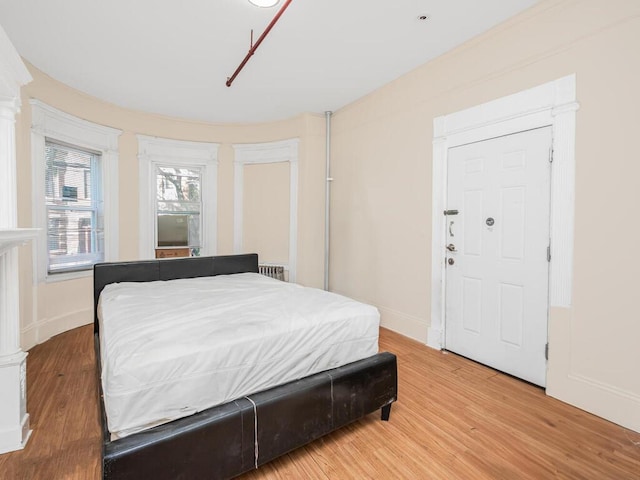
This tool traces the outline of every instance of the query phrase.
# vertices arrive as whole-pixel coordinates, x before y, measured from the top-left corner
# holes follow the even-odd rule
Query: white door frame
[[[549,306],[567,307],[571,305],[573,257],[575,178],[575,135],[576,115],[579,105],[576,101],[576,78],[573,74],[545,84],[471,108],[434,119],[433,146],[432,251],[431,324],[428,331],[427,346],[441,350],[444,346],[445,308],[445,233],[446,219],[442,212],[446,209],[447,187],[447,157],[449,148],[545,126],[552,126],[553,161],[551,171],[551,250]]]

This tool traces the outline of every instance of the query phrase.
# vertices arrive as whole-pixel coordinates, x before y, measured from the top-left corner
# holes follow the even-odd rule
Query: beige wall
[[[550,313],[550,351],[547,393],[640,431],[640,349],[636,346],[640,333],[636,301],[640,256],[633,248],[640,243],[640,225],[635,209],[640,203],[640,162],[636,161],[635,139],[640,131],[640,89],[640,3],[636,0],[545,0],[536,7],[335,113],[333,123],[331,289],[379,306],[384,325],[425,342],[430,321],[432,119],[575,73],[580,107],[577,117],[576,158],[575,264],[572,308],[553,308]],[[317,287],[323,283],[324,124],[322,116],[305,115],[285,121],[256,125],[216,125],[172,119],[125,110],[99,101],[64,86],[31,68],[35,80],[23,90],[23,111],[18,120],[19,226],[31,226],[31,174],[29,144],[30,112],[27,100],[31,96],[62,110],[94,122],[124,130],[120,140],[120,259],[137,259],[138,216],[137,209],[138,175],[136,134],[221,143],[218,188],[218,252],[231,253],[233,242],[233,143],[254,143],[300,137],[298,280]],[[91,321],[91,285],[89,279],[33,286],[30,247],[21,247],[21,307],[23,314],[23,348],[30,346],[64,330]]]
[[[248,164],[244,166],[243,178],[244,186],[243,215],[243,247],[249,251],[258,253],[264,263],[288,264],[290,224],[289,220],[290,208],[290,166],[289,162],[263,164]]]
[[[432,155],[433,119],[576,73],[579,108],[577,115],[576,158],[575,260],[572,308],[554,308],[550,313],[550,355],[547,393],[636,430],[640,430],[640,347],[640,316],[637,303],[640,254],[634,250],[640,242],[640,217],[634,212],[640,203],[640,170],[636,142],[640,128],[640,54],[640,3],[636,0],[588,0],[576,1],[548,0],[432,62],[417,69],[335,113],[333,124],[332,160],[331,289],[377,305],[381,311],[383,325],[425,342],[430,321]]]
[[[232,144],[267,142],[299,137],[299,202],[297,278],[300,283],[317,287],[323,285],[324,265],[323,233],[324,229],[324,147],[325,126],[323,116],[306,114],[284,121],[260,124],[212,124],[175,119],[128,110],[91,98],[56,81],[29,65],[34,81],[22,89],[22,109],[16,123],[17,137],[18,214],[20,227],[32,226],[32,205],[30,134],[31,119],[30,98],[35,98],[60,110],[95,123],[123,130],[119,143],[119,260],[138,259],[139,216],[138,209],[139,182],[137,134],[184,140],[219,143],[218,192],[218,254],[233,254],[233,197],[234,153]],[[22,348],[26,349],[68,329],[92,322],[92,279],[88,278],[51,283],[34,284],[31,246],[20,250],[20,272],[22,335]],[[262,191],[245,184],[244,191],[248,204],[277,209],[283,207],[276,201],[264,196]],[[279,239],[267,236],[252,240],[252,247],[280,253],[279,247],[271,244]],[[253,226],[250,211],[244,227],[253,233],[262,225]],[[288,203],[283,214],[288,221]],[[287,182],[285,189],[287,199],[289,190]],[[288,259],[288,249],[283,256]]]

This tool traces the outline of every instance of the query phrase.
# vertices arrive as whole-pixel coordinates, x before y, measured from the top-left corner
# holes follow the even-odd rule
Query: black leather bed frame
[[[101,420],[103,431],[102,466],[103,480],[142,479],[167,480],[228,479],[260,466],[288,452],[379,409],[383,420],[388,420],[392,403],[397,399],[397,368],[395,355],[383,352],[363,360],[266,390],[112,442],[107,426],[100,379],[99,327],[96,314],[94,319],[95,341]],[[94,308],[96,313],[100,293],[107,284],[128,281],[142,282],[259,271],[257,254],[96,264],[94,268]]]

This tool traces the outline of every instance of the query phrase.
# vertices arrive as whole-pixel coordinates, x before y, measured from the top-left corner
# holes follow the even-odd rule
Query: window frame
[[[51,240],[47,238],[48,275],[88,270],[96,263],[104,261],[104,242],[99,242],[95,233],[101,224],[104,231],[103,213],[103,204],[104,193],[102,189],[101,173],[102,167],[102,153],[82,148],[45,137],[45,151],[51,145],[60,150],[67,149],[71,151],[76,151],[91,157],[89,171],[91,190],[89,206],[81,206],[69,204],[59,205],[52,205],[47,202],[47,188],[45,184],[45,208],[48,230],[52,212],[91,212],[91,250],[97,253],[69,254],[64,256],[78,260],[85,260],[84,265],[77,267],[72,267],[53,269],[53,265],[60,264],[52,261],[50,254]],[[96,246],[102,243],[103,248],[99,251]],[[45,179],[47,168],[45,165]],[[86,171],[84,176],[86,182]]]
[[[32,176],[34,200],[33,207],[34,225],[40,229],[34,247],[35,254],[34,275],[38,282],[56,282],[91,276],[93,272],[91,267],[84,270],[67,271],[50,273],[48,258],[47,209],[45,197],[45,177],[46,173],[45,148],[47,139],[70,147],[99,153],[101,158],[98,176],[102,193],[102,211],[104,226],[104,261],[118,261],[119,241],[118,210],[118,140],[123,131],[91,122],[61,111],[36,99],[30,100],[32,118],[31,139]]]
[[[184,165],[179,166],[173,165],[163,165],[159,163],[155,165],[155,177],[156,181],[155,186],[155,208],[156,226],[154,240],[154,249],[169,248],[188,248],[191,250],[196,248],[200,251],[202,247],[204,220],[202,213],[203,209],[203,198],[202,194],[203,178],[203,168],[191,166],[188,169],[192,171],[197,171],[197,176],[199,184],[199,206],[197,213],[199,219],[198,224],[199,240],[197,246],[188,241],[186,246],[182,245],[161,246],[159,241],[158,222],[159,215],[188,215],[193,214],[193,211],[162,211],[159,209],[158,188],[158,177],[159,173],[162,168],[183,169]],[[169,200],[163,200],[168,203],[197,203],[195,202],[189,202],[178,200],[173,201]]]
[[[200,256],[213,255],[217,254],[217,195],[218,143],[185,141],[141,135],[137,135],[138,141],[139,176],[140,194],[139,205],[140,209],[139,254],[141,259],[154,259],[157,240],[156,174],[158,167],[196,168],[201,170],[201,239]]]

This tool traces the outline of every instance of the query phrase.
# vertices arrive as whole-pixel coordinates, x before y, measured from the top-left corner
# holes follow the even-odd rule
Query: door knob
[[[455,252],[457,251],[455,245],[451,243],[452,244],[447,245],[446,248],[447,250],[451,252]]]

